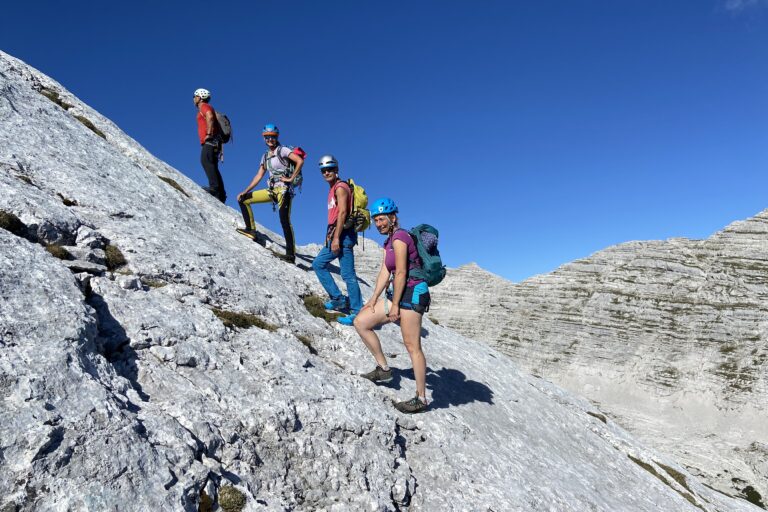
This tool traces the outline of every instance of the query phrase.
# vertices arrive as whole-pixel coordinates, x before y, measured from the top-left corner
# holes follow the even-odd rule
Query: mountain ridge
[[[197,510],[212,501],[214,509],[232,494],[249,510],[694,510],[756,510],[750,503],[710,490],[669,458],[640,444],[587,402],[537,378],[525,375],[496,350],[426,320],[424,326],[432,410],[416,418],[396,414],[390,402],[410,393],[414,382],[396,326],[381,328],[383,346],[397,368],[393,385],[376,387],[357,375],[374,365],[355,332],[310,315],[302,299],[322,291],[314,275],[305,272],[313,247],[298,248],[304,269],[277,260],[269,250],[281,251],[281,239],[269,231],[264,248],[234,232],[239,214],[217,202],[184,175],[152,156],[114,125],[43,74],[0,51],[0,208],[25,224],[12,232],[0,228],[0,418],[0,510]],[[226,326],[222,312],[253,322],[251,328]],[[75,260],[56,259],[52,246],[68,250]],[[125,262],[107,257],[118,250]]]

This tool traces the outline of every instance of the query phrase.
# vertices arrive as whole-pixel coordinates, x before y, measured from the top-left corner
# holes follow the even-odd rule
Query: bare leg
[[[366,346],[374,357],[378,365],[383,368],[387,368],[387,360],[382,350],[379,338],[373,329],[378,326],[389,322],[388,318],[385,312],[384,302],[386,299],[379,298],[376,303],[374,310],[370,308],[364,308],[359,312],[354,321],[354,326]]]
[[[411,310],[401,309],[400,326],[404,344],[410,356],[412,363],[416,382],[417,392],[420,397],[426,397],[425,381],[426,379],[426,361],[422,350],[420,337],[422,320],[422,314],[416,312]]]

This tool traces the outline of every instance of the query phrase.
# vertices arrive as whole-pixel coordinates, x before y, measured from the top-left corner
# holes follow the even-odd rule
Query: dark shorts
[[[427,284],[425,282],[421,282],[412,287],[406,287],[399,305],[401,309],[413,310],[418,313],[422,314],[428,311],[430,306],[431,300]],[[387,297],[391,302],[392,298],[392,292],[391,288],[387,290]]]

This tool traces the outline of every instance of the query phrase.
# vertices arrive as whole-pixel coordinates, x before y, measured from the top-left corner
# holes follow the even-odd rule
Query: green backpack
[[[446,268],[443,264],[437,246],[439,233],[437,229],[430,225],[426,224],[421,224],[408,231],[414,241],[417,251],[422,263],[421,268],[410,269],[409,278],[422,279],[431,287],[440,283],[444,278],[446,274]]]

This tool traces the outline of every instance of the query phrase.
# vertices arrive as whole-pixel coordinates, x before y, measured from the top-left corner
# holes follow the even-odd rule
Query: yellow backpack
[[[354,228],[355,231],[360,232],[365,231],[370,225],[370,213],[367,208],[368,204],[368,197],[363,187],[355,183],[352,179],[345,181],[349,186],[352,193],[353,201],[352,210],[344,225],[344,229]]]

